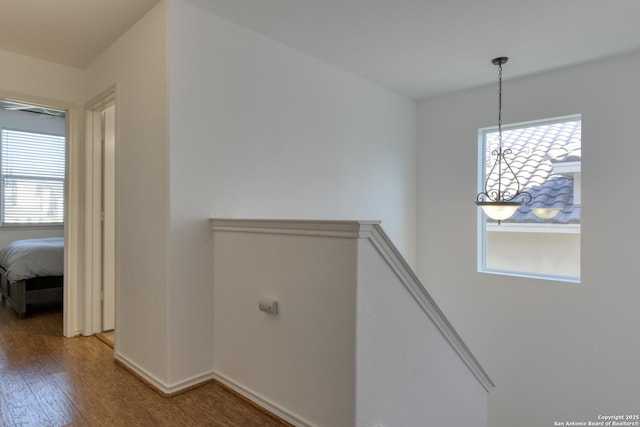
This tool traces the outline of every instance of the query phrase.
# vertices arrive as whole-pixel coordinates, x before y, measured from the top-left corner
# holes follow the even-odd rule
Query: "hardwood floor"
[[[289,426],[255,408],[218,383],[212,382],[171,398],[163,397],[114,362],[112,349],[95,337],[63,338],[62,333],[62,314],[58,307],[28,313],[26,319],[20,319],[1,302],[0,307],[0,426],[174,426],[256,427]]]

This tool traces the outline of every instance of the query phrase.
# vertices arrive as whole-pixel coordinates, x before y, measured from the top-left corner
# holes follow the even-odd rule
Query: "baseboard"
[[[312,427],[313,425],[309,422],[281,408],[269,400],[219,373],[214,372],[212,375],[213,379],[239,395],[249,402],[253,404],[256,408],[265,410],[272,415],[296,427]]]
[[[312,427],[311,423],[279,407],[275,404],[262,396],[228,378],[223,375],[213,372],[205,373],[171,385],[167,385],[136,364],[120,354],[114,354],[114,358],[115,362],[146,384],[163,397],[169,398],[183,393],[213,381],[217,382],[242,399],[253,406],[258,410],[285,424],[289,424],[293,427]]]
[[[205,384],[213,380],[213,374],[209,372],[198,375],[171,385],[167,385],[139,366],[122,355],[114,353],[114,358],[117,363],[152,388],[161,395],[165,397],[171,397],[182,393]]]

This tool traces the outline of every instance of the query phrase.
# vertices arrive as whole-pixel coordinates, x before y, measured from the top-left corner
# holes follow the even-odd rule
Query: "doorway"
[[[116,101],[114,92],[111,92],[89,107],[87,114],[87,126],[90,142],[87,146],[87,201],[90,208],[86,226],[87,247],[90,254],[87,271],[87,281],[90,285],[87,293],[84,335],[115,331],[115,295],[116,291],[115,240],[116,217],[115,212],[115,171],[116,131]]]
[[[2,261],[2,285],[0,301],[22,317],[42,306],[58,310],[64,298],[64,283],[68,278],[65,269],[66,248],[65,241],[65,218],[67,210],[67,197],[65,190],[67,181],[68,125],[67,110],[17,98],[1,96],[0,104],[0,248],[7,251]]]

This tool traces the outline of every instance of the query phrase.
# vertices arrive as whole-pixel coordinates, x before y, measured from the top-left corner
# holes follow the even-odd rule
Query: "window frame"
[[[67,182],[68,142],[66,134],[60,133],[41,131],[26,128],[7,126],[0,126],[0,229],[22,230],[35,229],[63,229],[65,222],[64,201],[66,197],[67,187]],[[55,179],[52,181],[61,181],[63,194],[63,210],[61,222],[5,222],[5,198],[4,185],[2,185],[3,177],[2,163],[4,131],[15,132],[63,138],[64,147],[63,166],[63,175],[61,179]]]
[[[487,227],[486,216],[482,210],[477,208],[477,271],[481,273],[523,278],[580,284],[581,280],[581,273],[577,276],[568,276],[511,270],[491,269],[487,267],[487,253],[486,249],[488,228],[493,228],[493,224]],[[527,224],[507,223],[503,222],[499,227],[504,227],[501,231],[516,232],[566,234],[581,234],[581,224],[555,224],[551,223]],[[486,176],[486,134],[498,132],[498,125],[478,129],[477,171],[476,176],[478,193],[484,191]],[[519,122],[501,125],[503,132],[515,129],[548,125],[578,120],[582,123],[582,114],[573,114],[558,117]],[[581,246],[577,257],[581,260]]]

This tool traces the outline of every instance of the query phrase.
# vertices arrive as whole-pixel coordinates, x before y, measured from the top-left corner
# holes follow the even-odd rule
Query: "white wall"
[[[413,296],[405,287],[394,270],[384,261],[378,249],[369,240],[360,239],[358,243],[357,342],[357,427],[390,426],[487,426],[487,391],[473,374]]]
[[[169,319],[172,379],[196,378],[209,370],[214,343],[208,338],[213,318],[210,309],[212,302],[211,238],[206,219],[212,217],[344,219],[380,219],[409,260],[415,260],[415,213],[416,151],[415,102],[228,22],[184,0],[171,0],[169,4],[170,170],[171,214]]]
[[[476,273],[476,217],[477,129],[495,124],[495,89],[493,85],[427,100],[419,104],[419,149],[418,254],[419,274],[430,292],[481,362],[497,385],[490,395],[489,425],[499,427],[517,425],[525,427],[552,425],[555,420],[595,420],[598,414],[636,413],[640,395],[640,381],[637,303],[640,299],[640,289],[637,285],[637,238],[640,234],[640,223],[637,219],[638,202],[634,196],[640,176],[637,160],[640,156],[637,127],[640,110],[637,76],[640,69],[640,54],[636,53],[513,81],[505,80],[503,119],[508,123],[581,113],[583,126],[582,247],[582,283],[572,284]],[[487,73],[494,72],[488,62]]]
[[[174,315],[167,312],[168,262],[168,223],[169,201],[168,172],[168,99],[167,81],[166,4],[161,2],[128,31],[87,68],[86,101],[94,98],[116,83],[117,122],[116,149],[116,311],[116,357],[145,374],[146,378],[162,389],[171,385],[168,369],[168,324]]]
[[[213,332],[215,337],[214,370],[217,378],[240,390],[296,425],[303,426],[353,427],[355,417],[355,346],[357,241],[353,239],[280,234],[277,229],[271,234],[220,231],[214,233],[214,285],[215,291]],[[279,313],[275,316],[258,311],[258,301],[262,296],[278,300]]]
[[[83,88],[84,74],[82,70],[8,52],[0,51],[0,60],[2,64],[0,68],[0,88],[3,96],[14,95],[26,100],[48,102],[75,104],[81,102],[83,98]]]
[[[184,0],[171,1],[170,63],[171,115],[172,218],[194,221],[197,211],[218,217],[231,217],[349,219],[379,219],[408,260],[414,262],[415,186],[416,163],[415,105],[413,101],[222,19]]]

